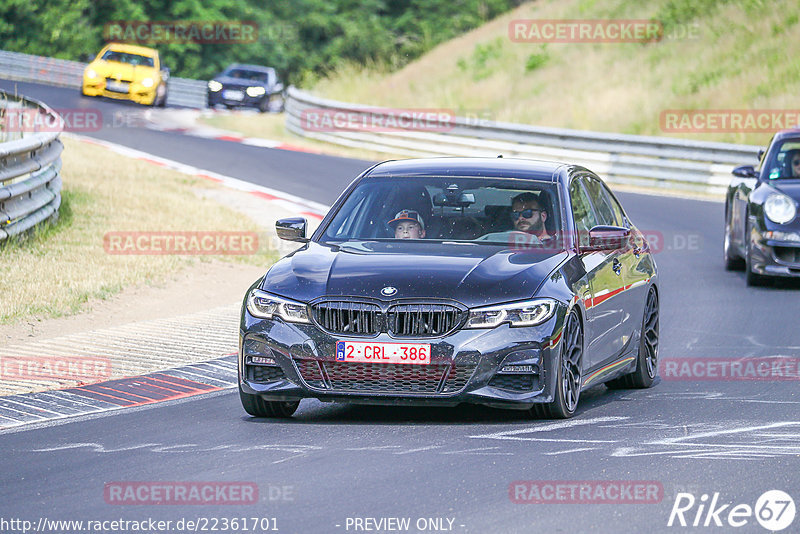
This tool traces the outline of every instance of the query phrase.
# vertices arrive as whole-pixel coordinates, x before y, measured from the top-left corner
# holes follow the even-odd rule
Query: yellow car
[[[81,93],[86,96],[104,96],[109,98],[130,100],[140,104],[164,107],[167,97],[166,81],[169,76],[169,70],[161,66],[159,55],[155,49],[127,44],[111,43],[104,47],[97,56],[84,70]]]

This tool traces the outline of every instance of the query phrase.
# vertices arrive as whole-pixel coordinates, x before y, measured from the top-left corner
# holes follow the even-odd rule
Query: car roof
[[[123,43],[111,43],[107,49],[119,52],[130,53],[147,56],[154,56],[158,53],[156,49],[136,45],[132,45]]]
[[[776,133],[773,141],[780,141],[784,140],[788,138],[800,138],[800,124],[797,128],[782,130]]]
[[[256,65],[246,64],[240,64],[236,63],[230,65],[224,69],[226,71],[234,68],[266,72],[273,72],[275,68]]]
[[[489,177],[527,179],[542,181],[557,181],[560,169],[569,167],[566,163],[539,160],[511,158],[459,157],[444,157],[386,161],[374,166],[364,178],[396,176],[422,176]]]

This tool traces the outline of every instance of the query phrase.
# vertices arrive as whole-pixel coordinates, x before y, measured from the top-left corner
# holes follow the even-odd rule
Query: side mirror
[[[284,218],[286,219],[281,219],[276,222],[276,231],[279,238],[285,240],[305,243],[309,241],[306,235],[307,222],[305,218]]]
[[[168,80],[170,76],[170,69],[167,67],[163,67],[160,72],[161,72],[161,76],[164,81]]]
[[[736,167],[731,171],[734,176],[745,178],[756,178],[758,175],[753,166],[751,165],[744,165]]]
[[[613,226],[595,226],[589,230],[589,245],[580,247],[582,252],[603,251],[621,249],[625,247],[630,237],[630,231],[628,228]]]
[[[272,92],[275,93],[281,93],[284,89],[284,87],[282,83],[281,82],[277,82],[273,87]]]
[[[758,158],[760,162],[766,152],[766,149],[762,148],[760,148],[758,152]]]

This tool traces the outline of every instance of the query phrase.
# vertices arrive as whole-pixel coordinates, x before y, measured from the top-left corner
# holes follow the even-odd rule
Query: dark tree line
[[[233,61],[274,66],[291,82],[297,83],[310,75],[319,76],[336,69],[341,62],[361,62],[396,68],[416,58],[437,44],[473,28],[519,4],[521,0],[144,0],[1,0],[0,5],[0,49],[65,59],[84,60],[105,45],[104,27],[114,21],[255,21],[258,28],[256,42],[223,44],[179,43],[154,43],[166,64],[175,76],[207,79]]]

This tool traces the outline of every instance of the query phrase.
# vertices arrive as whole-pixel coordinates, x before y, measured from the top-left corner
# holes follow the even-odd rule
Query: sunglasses
[[[794,160],[791,162],[793,166],[797,166],[800,165],[800,160]]]
[[[532,217],[534,212],[541,212],[545,210],[539,209],[526,209],[521,211],[512,211],[511,214],[512,219],[516,221],[520,216],[527,219]]]

